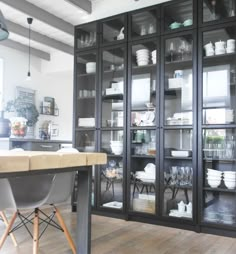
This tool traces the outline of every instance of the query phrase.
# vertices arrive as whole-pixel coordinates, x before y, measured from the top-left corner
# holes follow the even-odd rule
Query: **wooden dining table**
[[[0,178],[8,178],[20,176],[38,175],[51,173],[52,174],[76,171],[78,172],[77,205],[77,230],[76,239],[77,253],[82,254],[91,254],[91,199],[92,177],[92,166],[94,165],[107,164],[107,155],[104,153],[90,153],[56,152],[19,151],[4,151],[6,150],[0,152]]]

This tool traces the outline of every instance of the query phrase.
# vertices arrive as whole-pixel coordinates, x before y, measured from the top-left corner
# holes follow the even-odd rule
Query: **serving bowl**
[[[216,180],[214,179],[215,180],[207,178],[208,183],[210,187],[215,188],[217,188],[221,183],[221,179]]]

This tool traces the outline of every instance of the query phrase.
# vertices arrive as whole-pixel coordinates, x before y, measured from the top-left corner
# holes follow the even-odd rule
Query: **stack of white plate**
[[[86,63],[86,73],[95,73],[96,71],[96,62],[90,62]]]
[[[152,51],[151,55],[152,53],[152,63],[155,64],[156,64],[156,52],[158,51],[155,50],[153,51]]]
[[[236,172],[234,171],[224,171],[223,174],[224,182],[225,186],[229,189],[235,189],[236,185]]]
[[[141,49],[136,51],[136,55],[137,65],[140,66],[148,65],[149,63],[149,50],[147,49]]]
[[[216,187],[220,186],[222,178],[222,172],[217,170],[211,169],[208,168],[207,171],[207,179],[209,186],[213,188],[218,188]]]

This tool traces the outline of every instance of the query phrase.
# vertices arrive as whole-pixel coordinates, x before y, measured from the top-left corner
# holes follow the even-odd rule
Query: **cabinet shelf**
[[[85,73],[83,74],[77,74],[77,77],[94,77],[95,79],[96,73]]]
[[[102,100],[105,102],[109,102],[113,103],[111,102],[123,101],[123,94],[115,94],[111,95],[104,95],[102,96]]]
[[[231,64],[229,63],[234,63],[236,59],[236,55],[235,53],[232,53],[228,54],[224,54],[220,55],[208,56],[203,58],[203,65],[206,66],[211,66],[220,65],[228,63]]]
[[[192,160],[192,157],[178,157],[168,156],[163,157],[166,159],[164,160]]]
[[[143,154],[145,155],[131,155],[132,158],[138,158],[143,159],[141,158],[146,159],[148,159],[146,158],[151,159],[155,159],[156,158],[155,155],[147,155]]]
[[[180,69],[188,69],[193,67],[193,63],[192,60],[182,60],[184,61],[179,61],[165,62],[165,67],[171,70]]]
[[[229,163],[236,162],[236,159],[227,159],[221,158],[223,159],[217,158],[203,158],[203,159],[206,163],[209,162],[214,162]]]
[[[232,193],[236,193],[236,189],[231,190],[229,189],[222,188],[218,188],[204,187],[203,190],[208,191],[214,191],[221,192]]]
[[[88,97],[79,97],[76,99],[81,100],[94,100],[95,98],[95,96],[90,96]]]

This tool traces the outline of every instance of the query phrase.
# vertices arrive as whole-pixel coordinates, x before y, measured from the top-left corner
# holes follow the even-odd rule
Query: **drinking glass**
[[[168,50],[170,54],[170,61],[172,62],[174,59],[174,53],[175,49],[174,44],[172,41],[169,46],[169,49]]]

